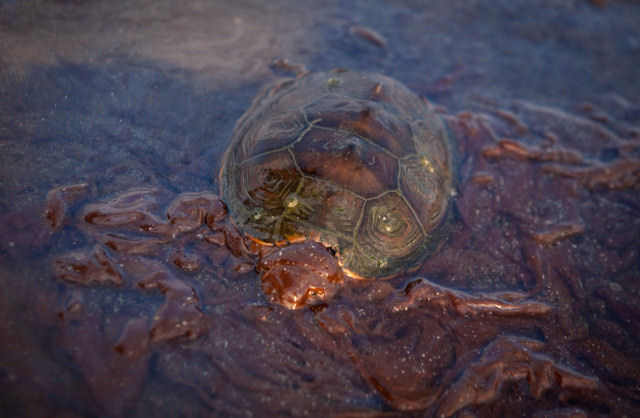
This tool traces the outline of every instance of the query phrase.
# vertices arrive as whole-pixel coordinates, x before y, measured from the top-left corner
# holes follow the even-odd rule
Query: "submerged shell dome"
[[[334,249],[342,268],[355,275],[365,277],[386,277],[412,266],[423,259],[436,247],[446,220],[453,191],[453,170],[449,143],[443,123],[427,103],[396,80],[377,74],[343,70],[334,70],[324,73],[312,73],[293,79],[279,80],[263,89],[237,124],[230,144],[224,157],[220,176],[222,197],[229,207],[230,214],[247,235],[262,242],[277,244],[308,239],[320,242]]]

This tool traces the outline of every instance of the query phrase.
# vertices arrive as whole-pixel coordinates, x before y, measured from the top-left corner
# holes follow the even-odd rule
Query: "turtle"
[[[250,239],[262,244],[279,245],[309,240],[324,244],[337,258],[339,264],[348,275],[357,278],[379,278],[393,276],[416,265],[436,249],[444,234],[455,190],[451,143],[445,125],[428,101],[411,91],[399,81],[376,73],[336,69],[326,72],[304,73],[294,78],[281,78],[263,88],[237,123],[220,168],[220,186],[222,199],[228,206],[230,216]]]

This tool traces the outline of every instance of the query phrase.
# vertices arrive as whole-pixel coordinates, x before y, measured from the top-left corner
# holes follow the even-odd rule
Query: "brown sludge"
[[[261,278],[263,290],[275,301],[291,309],[301,308],[313,302],[331,298],[346,279],[335,258],[322,245],[311,241],[292,244],[281,249],[272,249],[262,257],[257,267],[257,271],[262,273]]]
[[[104,356],[112,371],[95,370],[96,357],[75,351],[73,357],[85,375],[126,376],[125,387],[109,395],[106,383],[88,383],[98,401],[127,407],[142,389],[151,354],[158,357],[155,372],[197,394],[199,401],[217,411],[237,402],[248,410],[280,411],[280,402],[287,402],[291,412],[301,413],[315,402],[315,413],[369,413],[386,408],[437,416],[535,413],[578,416],[595,412],[616,415],[633,410],[640,401],[640,372],[637,367],[639,296],[633,289],[639,249],[629,247],[628,227],[616,220],[617,200],[598,199],[597,193],[615,193],[632,202],[638,187],[635,170],[639,160],[620,139],[602,144],[597,137],[584,144],[585,153],[577,150],[564,131],[599,131],[594,121],[516,103],[498,118],[470,112],[445,117],[462,153],[473,156],[463,164],[456,206],[459,215],[446,242],[415,273],[386,280],[355,280],[344,275],[331,253],[319,243],[301,242],[280,248],[262,246],[246,238],[228,218],[225,203],[209,192],[180,194],[169,204],[159,190],[143,189],[125,193],[105,203],[86,205],[77,226],[96,247],[60,256],[53,263],[56,275],[67,282],[96,286],[119,284],[117,291],[163,294],[164,300],[154,311],[120,316],[110,337],[88,341],[97,332],[88,325],[67,330],[68,348],[80,342],[111,347]],[[96,318],[86,317],[74,298],[63,316],[85,323]],[[606,163],[596,160],[600,147],[618,146],[620,158]],[[553,129],[535,134],[530,125],[541,118]],[[585,262],[574,255],[576,245],[586,252]],[[580,309],[591,309],[595,316],[578,316]]]
[[[48,192],[45,202],[45,217],[49,223],[50,227],[55,230],[61,227],[67,215],[68,206],[81,200],[89,195],[89,187],[87,183],[80,183],[72,185],[59,187],[51,190]]]

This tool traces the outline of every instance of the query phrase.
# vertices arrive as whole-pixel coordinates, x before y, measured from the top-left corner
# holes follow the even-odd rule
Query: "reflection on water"
[[[195,2],[178,10],[166,2],[138,2],[125,10],[104,2],[39,4],[18,1],[2,3],[0,17],[0,234],[2,291],[0,295],[0,382],[3,412],[15,415],[66,414],[244,414],[267,411],[277,414],[416,411],[431,414],[637,414],[639,410],[639,234],[640,118],[638,5],[611,2],[600,9],[585,1],[534,9],[526,2],[497,2],[490,7],[459,2],[352,3],[348,9],[340,4]],[[341,277],[330,253],[306,243],[274,256],[243,238],[217,197],[217,171],[234,126],[261,84],[304,67],[314,72],[341,66],[392,75],[435,103],[459,147],[458,192],[451,229],[441,248],[414,272],[386,280],[358,281]],[[279,304],[313,289],[326,291],[324,300],[291,311]],[[298,268],[307,262],[302,253],[313,253],[317,268],[306,276]],[[277,272],[291,265],[300,275],[284,276]]]

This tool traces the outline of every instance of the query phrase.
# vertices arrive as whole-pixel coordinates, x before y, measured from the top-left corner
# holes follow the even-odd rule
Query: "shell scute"
[[[236,219],[242,223],[249,234],[258,235],[263,241],[272,241],[276,225],[283,212],[286,198],[298,189],[301,177],[289,152],[284,150],[258,156],[250,161],[230,167],[228,171],[229,180],[233,181],[235,186],[234,191],[238,203],[234,203],[234,212]]]
[[[262,123],[248,124],[246,131],[242,134],[245,139],[238,147],[239,159],[243,162],[252,157],[268,152],[279,149],[283,149],[295,142],[307,126],[304,116],[301,112],[289,112],[285,113],[276,113],[269,115],[262,115]]]
[[[365,200],[330,181],[304,176],[297,193],[293,196],[294,200],[289,202],[288,208],[284,215],[281,231],[282,239],[293,240],[302,236],[322,243],[337,250],[352,244],[354,229],[363,207]]]
[[[398,163],[397,159],[364,139],[347,132],[315,128],[306,133],[302,140],[292,148],[299,167],[306,174],[332,181],[356,194],[367,198],[376,196],[385,191],[397,187],[396,182]]]
[[[373,102],[349,97],[328,94],[308,106],[304,110],[309,120],[319,120],[316,125],[325,127],[337,129],[356,134],[384,149],[398,158],[415,152],[414,144],[404,139],[411,136],[411,128],[406,122],[398,118],[383,107]]]
[[[403,195],[417,214],[418,218],[421,222],[425,231],[432,231],[445,215],[448,207],[448,201],[450,197],[450,185],[451,179],[443,175],[442,172],[430,158],[426,156],[413,156],[400,162],[400,189]]]
[[[354,258],[351,264],[346,267],[354,271],[363,272],[368,275],[382,269],[393,269],[405,262],[408,257],[423,246],[426,240],[425,234],[413,211],[401,196],[393,191],[383,196],[366,202],[363,217],[356,233],[357,246],[359,251],[359,256]]]

